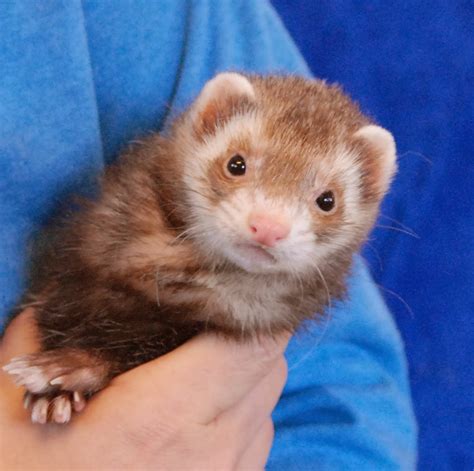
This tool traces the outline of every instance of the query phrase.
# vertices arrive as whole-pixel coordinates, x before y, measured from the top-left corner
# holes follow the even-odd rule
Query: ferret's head
[[[298,276],[310,273],[344,253],[355,251],[364,240],[376,216],[377,209],[395,171],[395,145],[392,135],[381,127],[371,124],[354,103],[335,86],[328,86],[324,82],[293,77],[270,77],[246,76],[235,73],[222,73],[207,83],[195,102],[174,130],[181,163],[187,210],[187,232],[202,253],[222,263],[228,263],[252,273],[291,273]]]

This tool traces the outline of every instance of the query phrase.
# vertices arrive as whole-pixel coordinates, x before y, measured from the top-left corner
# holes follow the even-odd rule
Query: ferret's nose
[[[274,217],[260,213],[251,213],[248,220],[249,227],[252,234],[252,239],[261,244],[269,247],[273,247],[279,241],[286,238],[290,231],[290,225]]]

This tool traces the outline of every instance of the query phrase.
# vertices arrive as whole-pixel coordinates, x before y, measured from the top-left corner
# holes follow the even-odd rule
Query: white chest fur
[[[276,321],[283,319],[287,316],[290,308],[283,300],[285,296],[290,294],[293,285],[281,279],[246,275],[238,274],[221,274],[217,277],[209,277],[205,284],[211,294],[206,307],[211,311],[218,310],[232,316],[242,327],[258,327],[265,330]]]

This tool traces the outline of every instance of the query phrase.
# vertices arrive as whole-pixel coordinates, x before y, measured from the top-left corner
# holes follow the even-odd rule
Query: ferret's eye
[[[321,210],[325,212],[329,212],[334,208],[335,204],[335,197],[332,191],[327,191],[323,193],[316,199],[316,203]]]
[[[230,174],[236,176],[241,176],[245,174],[246,170],[246,165],[245,161],[243,157],[237,154],[230,159],[227,165],[227,168]]]

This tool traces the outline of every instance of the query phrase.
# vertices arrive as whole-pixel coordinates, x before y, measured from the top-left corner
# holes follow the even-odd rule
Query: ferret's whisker
[[[409,305],[403,298],[402,296],[380,284],[376,283],[377,286],[382,290],[386,292],[394,297],[400,301],[405,307],[409,313],[412,319],[414,319],[415,315],[413,310]]]
[[[328,330],[333,315],[332,312],[332,303],[329,288],[325,278],[319,267],[315,264],[315,268],[319,275],[324,287],[325,287],[327,298],[327,304],[326,321],[322,330],[317,340],[305,354],[294,364],[289,368],[289,372],[295,369],[302,364],[321,343]]]
[[[399,228],[391,226],[376,224],[375,227],[377,228],[391,230],[405,234],[412,237],[416,239],[421,239],[421,238],[418,234]]]
[[[428,157],[422,153],[417,151],[409,150],[403,153],[404,154],[399,155],[399,159],[401,159],[411,155],[418,157],[422,159],[427,163],[432,166],[433,165],[433,161]]]
[[[370,241],[366,240],[365,244],[369,247],[376,257],[379,265],[379,268],[382,272],[384,270],[382,259],[380,255],[377,250]]]
[[[380,217],[382,217],[391,221],[399,225],[401,228],[414,234],[416,234],[416,232],[411,228],[405,225],[401,222],[398,220],[388,216],[382,213],[379,213]]]

